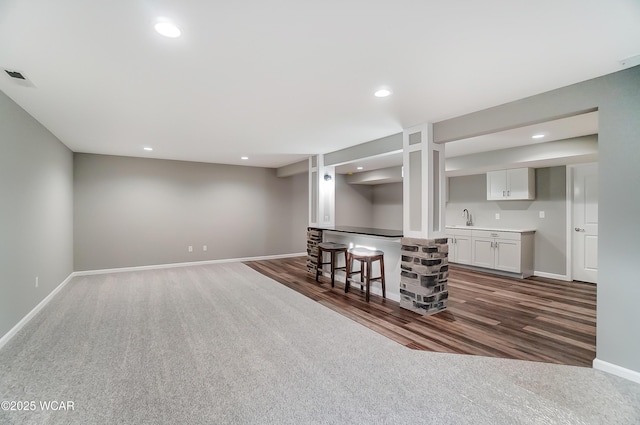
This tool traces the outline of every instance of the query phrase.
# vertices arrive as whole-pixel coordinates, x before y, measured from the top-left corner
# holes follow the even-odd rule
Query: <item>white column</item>
[[[428,239],[444,238],[444,210],[446,199],[446,183],[444,157],[444,144],[433,144],[433,127],[431,123],[422,125],[403,130],[403,233],[405,237]]]
[[[309,226],[314,227],[331,227],[335,226],[335,167],[331,166],[324,166],[324,155],[314,155],[309,160]]]

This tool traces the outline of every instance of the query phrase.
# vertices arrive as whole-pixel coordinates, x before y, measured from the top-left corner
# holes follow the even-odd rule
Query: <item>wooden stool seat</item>
[[[315,279],[317,282],[322,266],[329,264],[331,268],[331,286],[334,287],[335,277],[335,270],[346,270],[347,254],[348,246],[343,244],[332,242],[322,242],[318,244],[318,252],[316,270],[316,277]],[[338,253],[344,253],[345,257],[345,266],[336,267],[336,257]],[[323,253],[325,252],[330,253],[330,262],[323,262]]]
[[[345,285],[345,294],[349,289],[351,281],[351,276],[355,274],[360,274],[360,279],[361,289],[366,286],[365,298],[368,303],[370,296],[370,290],[371,282],[377,280],[381,281],[383,298],[386,298],[385,274],[384,269],[384,252],[379,250],[373,250],[359,247],[357,248],[352,248],[347,251],[347,275]],[[372,263],[379,260],[381,276],[376,277],[372,277]],[[360,261],[360,271],[353,271],[353,260]]]

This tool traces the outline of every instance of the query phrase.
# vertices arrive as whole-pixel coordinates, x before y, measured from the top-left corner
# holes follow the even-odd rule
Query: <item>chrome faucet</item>
[[[470,211],[469,213],[468,209],[463,209],[463,217],[467,218],[466,219],[466,226],[470,226],[472,225],[472,221]]]

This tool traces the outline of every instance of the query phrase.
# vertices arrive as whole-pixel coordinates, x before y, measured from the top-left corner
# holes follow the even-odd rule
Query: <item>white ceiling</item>
[[[35,87],[24,87],[2,74],[0,88],[74,151],[96,153],[275,167],[294,162],[311,154],[329,152],[399,132],[404,128],[425,122],[435,122],[621,70],[620,60],[640,53],[640,3],[636,0],[541,0],[533,2],[454,0],[444,2],[408,0],[381,2],[359,0],[306,2],[288,0],[223,2],[173,1],[0,0],[0,68],[22,71]],[[182,29],[183,36],[174,40],[162,37],[152,29],[158,17],[168,17]],[[394,95],[382,99],[372,96],[379,86],[390,86]],[[142,151],[143,146],[152,146],[153,152]]]

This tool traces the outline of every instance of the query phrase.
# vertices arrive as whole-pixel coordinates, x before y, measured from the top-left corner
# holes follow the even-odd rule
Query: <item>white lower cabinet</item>
[[[494,244],[493,239],[487,238],[473,238],[472,243],[472,264],[481,267],[494,268],[495,262],[495,255],[493,245]]]
[[[449,249],[449,261],[461,264],[472,264],[472,247],[471,230],[455,229],[446,231],[448,239]]]
[[[521,234],[512,232],[473,231],[472,240],[472,265],[515,273],[522,273],[521,248]]]
[[[448,229],[446,232],[449,239],[449,262],[462,264],[516,274],[522,277],[527,277],[533,275],[533,252],[534,231],[518,231],[463,229]]]

